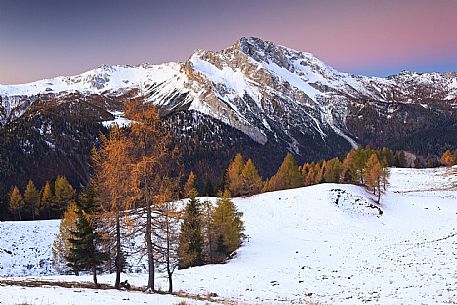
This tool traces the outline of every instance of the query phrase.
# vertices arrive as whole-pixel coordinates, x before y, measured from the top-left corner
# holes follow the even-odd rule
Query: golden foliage
[[[454,155],[450,150],[446,150],[444,154],[442,156],[440,161],[447,166],[451,166],[455,164],[457,160],[455,160]],[[456,151],[457,153],[457,150]]]
[[[369,159],[367,160],[364,172],[364,177],[365,185],[369,190],[373,190],[373,194],[378,194],[378,202],[379,204],[381,194],[383,189],[383,183],[385,187],[387,180],[387,171],[379,160],[376,153],[372,153]]]
[[[230,164],[227,170],[226,178],[227,188],[233,196],[237,196],[241,195],[242,191],[242,173],[245,163],[242,155],[238,152]]]
[[[24,201],[26,205],[27,209],[30,213],[33,220],[39,213],[39,207],[40,195],[38,191],[32,181],[33,180],[29,180],[25,190],[24,193]]]
[[[261,191],[263,186],[263,182],[252,160],[248,159],[242,170],[241,175],[242,184],[241,191],[241,196],[249,196],[257,194]]]
[[[18,187],[14,186],[10,192],[9,197],[9,204],[8,206],[11,212],[14,212],[18,214],[19,221],[20,219],[21,221],[22,217],[21,211],[23,210],[24,206],[24,201],[20,191]]]
[[[187,198],[194,198],[198,196],[197,184],[197,180],[196,177],[192,171],[189,174],[188,178],[184,186],[184,196]]]
[[[292,154],[288,153],[284,159],[284,160],[277,172],[269,181],[268,191],[272,191],[295,188],[305,185],[303,183],[303,178],[298,167],[296,162]]]
[[[76,204],[70,204],[67,209],[64,213],[60,225],[59,233],[54,241],[52,248],[52,263],[56,271],[61,274],[66,273],[70,270],[67,267],[65,257],[69,256],[71,244],[68,240],[73,237],[72,231],[73,233],[76,229],[77,213],[77,208]]]

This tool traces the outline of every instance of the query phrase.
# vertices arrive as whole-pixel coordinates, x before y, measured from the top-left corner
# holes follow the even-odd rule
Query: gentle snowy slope
[[[9,222],[0,222],[0,230],[1,234],[0,243],[0,276],[20,276],[50,274],[55,273],[50,262],[52,244],[55,237],[58,233],[60,220],[49,220],[47,221]]]
[[[136,305],[140,304],[161,305],[177,305],[181,304],[196,305],[219,304],[224,304],[220,303],[207,301],[200,301],[187,298],[173,296],[169,295],[153,294],[147,294],[140,292],[131,292],[111,290],[99,290],[75,288],[74,289],[55,287],[33,287],[7,286],[9,287],[0,286],[0,299],[1,304],[12,305],[16,305],[20,304],[25,305],[46,305],[50,304],[63,305]]]
[[[263,194],[249,198],[236,198],[235,202],[244,215],[246,233],[249,237],[233,259],[226,264],[205,266],[176,271],[174,288],[196,294],[206,295],[212,292],[230,301],[251,304],[302,304],[308,301],[317,301],[324,304],[423,304],[457,302],[457,167],[449,169],[391,169],[391,189],[381,201],[382,216],[376,208],[370,207],[372,201],[364,189],[350,185],[324,184],[303,188]],[[2,242],[2,247],[10,249],[7,243],[17,243],[18,235],[10,223],[0,223],[1,232],[10,232],[8,240]],[[39,247],[51,247],[52,235],[43,231],[35,231],[36,238],[32,237],[25,242],[41,239],[44,243]],[[142,286],[147,282],[145,275],[126,275],[132,284]],[[46,279],[90,281],[90,277],[53,276]],[[2,269],[2,274],[28,274],[24,271]],[[113,275],[103,275],[100,281],[110,283],[115,279]],[[166,290],[167,285],[165,277],[158,277],[159,286]],[[7,299],[7,288],[0,288],[0,301]],[[0,262],[9,262],[9,256],[0,252]],[[34,260],[34,252],[25,246],[23,250]],[[29,273],[39,274],[40,270],[33,267]],[[24,291],[20,295],[27,299],[28,294]],[[48,222],[36,222],[45,226]]]

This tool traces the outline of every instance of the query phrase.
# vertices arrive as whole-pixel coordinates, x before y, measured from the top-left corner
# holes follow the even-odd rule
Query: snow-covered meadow
[[[226,302],[246,304],[302,304],[308,302],[323,304],[411,304],[457,303],[457,167],[432,169],[391,169],[390,188],[381,201],[382,214],[372,204],[370,196],[363,188],[350,185],[327,184],[264,194],[248,198],[235,198],[235,203],[243,213],[248,238],[232,260],[225,264],[204,266],[175,271],[174,288],[195,295],[216,295]],[[53,272],[40,266],[47,266],[53,239],[58,229],[58,221],[43,221],[23,223],[0,222],[2,237],[0,241],[0,275],[5,277],[26,275],[41,279],[61,281],[90,281],[90,277],[43,275]],[[28,288],[0,285],[0,303],[5,304],[177,304],[182,300],[173,296],[153,295],[136,292],[124,292],[46,287]],[[142,287],[147,281],[146,276],[139,274],[125,274],[131,284]],[[114,275],[102,275],[99,282],[110,283],[114,281]],[[158,277],[159,285],[165,290],[167,286],[165,277]],[[201,302],[193,300],[187,300],[188,303]]]

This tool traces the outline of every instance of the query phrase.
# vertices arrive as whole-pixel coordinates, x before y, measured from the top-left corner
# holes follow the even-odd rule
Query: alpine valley
[[[88,182],[90,171],[89,163],[91,149],[98,144],[99,135],[114,122],[124,125],[130,123],[123,115],[123,105],[130,99],[139,97],[157,106],[165,123],[171,125],[183,150],[187,170],[193,169],[203,182],[210,178],[216,184],[231,159],[237,151],[253,159],[264,177],[272,175],[288,150],[292,152],[300,162],[329,158],[345,153],[356,144],[389,147],[400,150],[404,149],[425,159],[438,157],[446,148],[457,146],[457,73],[424,73],[404,72],[384,78],[360,76],[339,72],[310,54],[296,51],[256,38],[242,38],[233,45],[219,52],[196,50],[186,62],[157,65],[144,64],[136,66],[104,66],[72,77],[58,77],[20,85],[0,85],[0,192],[5,193],[14,184],[23,186],[29,178],[39,185],[58,175],[65,175],[74,186]]]

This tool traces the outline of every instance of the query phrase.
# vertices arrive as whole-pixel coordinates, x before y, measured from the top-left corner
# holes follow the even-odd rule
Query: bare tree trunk
[[[166,221],[166,239],[167,249],[166,258],[167,272],[169,285],[168,292],[171,293],[173,292],[172,271],[170,265],[171,245],[170,247],[171,241],[170,226],[169,222],[168,209],[167,209],[165,217]]]
[[[213,244],[212,235],[213,233],[211,227],[211,213],[209,205],[211,203],[207,202],[206,205],[206,210],[207,214],[206,221],[205,225],[207,226],[208,242],[208,249],[209,261],[211,265],[214,261],[213,254]]]
[[[378,205],[380,203],[381,193],[381,186],[379,181],[377,186],[378,190],[378,196],[377,201]]]
[[[94,286],[96,289],[99,288],[97,278],[97,273],[96,266],[95,263],[92,267],[92,271]]]
[[[167,266],[168,278],[169,282],[169,286],[168,290],[170,294],[173,292],[173,288],[172,273],[170,269],[169,265]]]
[[[116,251],[115,264],[116,274],[115,285],[115,289],[120,289],[120,277],[122,269],[122,258],[121,247],[120,218],[120,213],[118,210],[116,213]]]
[[[374,193],[375,195],[377,190],[378,191],[377,202],[379,205],[381,193],[381,184],[380,177],[377,177],[377,179],[375,181],[373,189],[374,187]]]
[[[150,203],[149,203],[146,198],[146,223],[145,238],[147,247],[148,267],[148,281],[147,288],[154,292],[154,278],[155,272],[153,251],[152,234],[152,214],[151,207]]]

